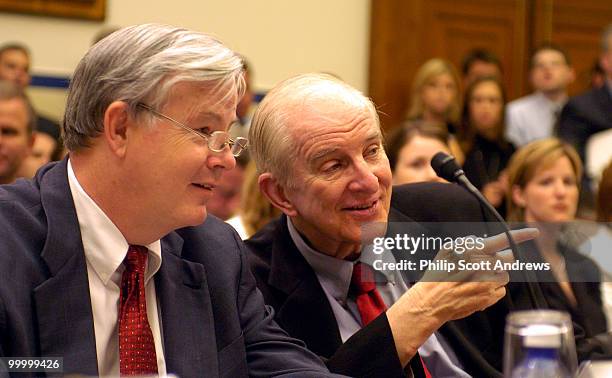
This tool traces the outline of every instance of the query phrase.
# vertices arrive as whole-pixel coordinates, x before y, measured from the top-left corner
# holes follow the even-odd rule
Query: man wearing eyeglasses
[[[244,88],[241,60],[221,43],[204,34],[168,26],[148,24],[122,29],[95,45],[79,63],[70,86],[64,122],[64,138],[69,154],[63,161],[43,167],[32,182],[25,181],[0,187],[0,355],[10,369],[10,357],[62,359],[59,370],[46,371],[90,376],[157,375],[175,374],[180,377],[305,376],[321,377],[330,375],[318,358],[274,324],[272,312],[265,305],[246,264],[243,245],[229,226],[214,217],[207,220],[206,204],[221,175],[235,166],[235,159],[247,146],[246,138],[229,139],[228,129],[236,117],[236,104]]]

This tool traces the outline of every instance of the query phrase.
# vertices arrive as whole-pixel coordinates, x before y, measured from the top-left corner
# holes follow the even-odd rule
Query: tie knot
[[[361,294],[368,293],[376,289],[376,284],[374,274],[372,268],[365,264],[359,262],[359,263],[354,264],[353,269],[351,280],[351,285],[355,291],[357,295]]]
[[[146,266],[148,251],[146,247],[135,245],[130,245],[124,262],[127,272],[135,272],[144,274]]]

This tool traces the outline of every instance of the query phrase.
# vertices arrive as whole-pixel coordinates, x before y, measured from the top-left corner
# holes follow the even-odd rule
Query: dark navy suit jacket
[[[406,377],[405,372],[400,363],[389,324],[384,313],[343,343],[334,314],[314,271],[299,252],[292,240],[288,230],[286,217],[282,216],[265,227],[246,242],[251,252],[249,262],[267,303],[276,310],[275,317],[279,324],[291,335],[305,341],[308,348],[323,357],[331,371],[358,377]],[[487,216],[475,198],[456,185],[435,183],[422,183],[394,187],[389,217],[390,227],[398,226],[397,233],[460,236],[495,232],[495,225],[467,223],[488,220]],[[501,377],[504,321],[510,305],[506,296],[502,301],[467,318],[446,323],[440,331],[450,344],[466,371],[474,377]],[[424,376],[418,358],[413,358],[410,364],[416,377]]]
[[[588,139],[594,134],[612,128],[612,98],[609,87],[605,84],[603,87],[591,90],[579,96],[571,98],[562,110],[559,123],[558,136],[575,147],[584,161],[585,157],[585,149]]]
[[[230,227],[212,216],[203,225],[179,230],[162,238],[162,265],[155,277],[156,292],[160,308],[165,360],[168,372],[183,377],[205,376],[209,377],[274,376],[279,375],[320,377],[329,375],[319,358],[304,348],[301,342],[291,338],[273,322],[273,311],[265,306],[245,259],[244,247]],[[63,356],[64,373],[98,375],[93,320],[85,259],[77,217],[67,179],[67,160],[41,168],[33,181],[19,180],[16,184],[0,186],[0,356]]]

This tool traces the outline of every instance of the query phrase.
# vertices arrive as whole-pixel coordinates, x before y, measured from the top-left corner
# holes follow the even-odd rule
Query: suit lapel
[[[278,309],[277,320],[292,336],[305,341],[308,347],[316,353],[325,357],[330,357],[342,344],[340,333],[333,312],[325,294],[314,272],[300,253],[291,238],[287,226],[287,218],[283,215],[279,221],[275,231],[275,241],[272,247],[272,256],[268,284],[287,295],[286,299]],[[312,319],[319,319],[314,323]]]
[[[162,265],[155,278],[156,291],[161,311],[164,345],[164,350],[167,372],[181,376],[201,376],[205,371],[207,376],[214,377],[218,376],[217,348],[212,307],[204,266],[181,258],[183,239],[175,232],[162,239]]]
[[[63,161],[53,166],[44,176],[40,173],[41,201],[47,220],[47,238],[40,257],[47,263],[50,278],[34,289],[33,295],[37,321],[41,356],[60,356],[64,358],[64,371],[89,375],[98,375],[93,319],[85,259],[77,217],[67,179],[67,158]]]

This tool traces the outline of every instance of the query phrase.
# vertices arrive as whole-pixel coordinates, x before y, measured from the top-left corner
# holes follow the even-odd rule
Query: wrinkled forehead
[[[336,152],[362,151],[365,146],[374,143],[382,143],[382,134],[376,117],[372,115],[368,107],[339,104],[327,101],[300,105],[300,110],[293,113],[292,119],[289,123],[290,135],[293,145],[294,154],[308,162],[312,162]]]
[[[307,97],[293,103],[289,108],[290,109],[288,126],[293,133],[301,134],[305,128],[314,126],[332,129],[345,127],[357,118],[367,119],[372,129],[382,135],[378,118],[374,106],[365,98],[358,96],[331,96],[327,94],[308,96]]]

